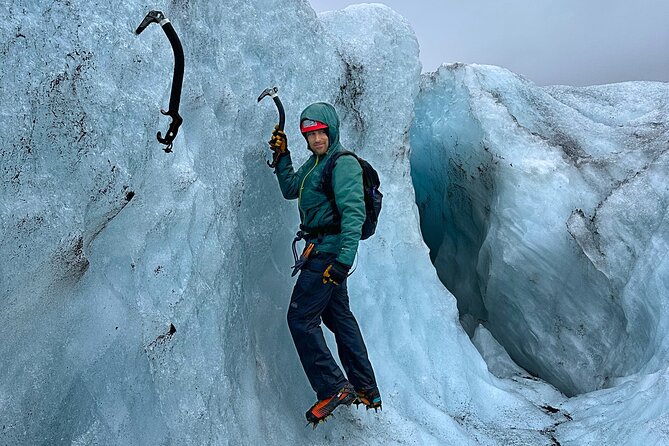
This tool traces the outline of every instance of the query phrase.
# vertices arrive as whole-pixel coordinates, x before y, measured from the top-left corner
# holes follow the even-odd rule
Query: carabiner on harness
[[[305,238],[302,231],[298,231],[293,241],[292,246],[292,250],[295,264],[292,267],[293,270],[291,274],[291,277],[295,276],[305,265],[315,245],[313,242],[307,243],[302,253],[298,256],[296,248],[296,243]]]

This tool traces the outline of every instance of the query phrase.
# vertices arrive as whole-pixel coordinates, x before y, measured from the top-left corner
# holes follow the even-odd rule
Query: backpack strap
[[[359,163],[359,158],[354,152],[348,151],[341,151],[336,153],[328,159],[322,173],[321,182],[321,186],[330,203],[335,215],[336,224],[339,224],[341,217],[336,204],[332,181],[333,171],[338,158],[345,155],[350,155],[356,158]]]

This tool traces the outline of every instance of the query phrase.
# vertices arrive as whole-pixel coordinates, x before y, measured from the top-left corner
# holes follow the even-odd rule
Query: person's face
[[[307,141],[309,146],[314,153],[319,156],[326,154],[328,150],[329,146],[329,139],[327,133],[325,129],[314,130],[306,134]]]

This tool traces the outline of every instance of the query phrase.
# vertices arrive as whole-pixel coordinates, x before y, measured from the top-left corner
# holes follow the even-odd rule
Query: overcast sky
[[[540,85],[560,84],[575,85],[603,84],[631,80],[669,81],[669,0],[383,0],[376,3],[384,3],[402,15],[412,24],[420,44],[423,71],[433,71],[444,62],[476,63],[498,65],[522,75]],[[317,12],[339,9],[364,2],[344,0],[308,0]]]

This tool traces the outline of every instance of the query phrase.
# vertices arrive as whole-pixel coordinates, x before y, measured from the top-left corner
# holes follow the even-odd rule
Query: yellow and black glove
[[[272,131],[272,136],[269,142],[270,149],[276,153],[274,154],[280,156],[289,153],[288,148],[287,141],[287,137],[283,130],[280,129],[278,125],[276,125],[273,132]]]
[[[350,267],[338,261],[333,262],[335,263],[329,265],[326,269],[323,274],[323,284],[333,283],[335,285],[340,285],[348,276],[349,271]]]

